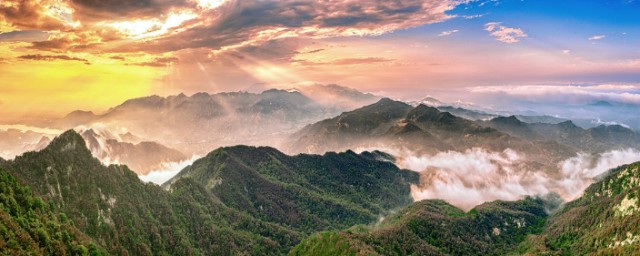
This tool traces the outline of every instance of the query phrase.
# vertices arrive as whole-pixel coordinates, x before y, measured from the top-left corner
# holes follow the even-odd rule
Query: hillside
[[[588,254],[607,255],[637,255],[640,251],[640,205],[638,198],[640,194],[640,162],[623,166],[610,171],[603,179],[587,188],[582,197],[565,205],[548,220],[548,224],[541,235],[532,237],[522,245],[521,252],[528,252],[536,254],[555,255],[567,255],[571,254],[580,255]]]
[[[23,185],[13,176],[0,167],[0,255],[27,255],[31,254],[50,255],[106,255],[105,251],[94,243],[90,238],[75,228],[73,221],[69,220],[64,213],[57,212],[54,206],[33,193],[29,187]],[[0,165],[4,164],[0,159]]]
[[[479,206],[467,213],[441,200],[427,200],[415,203],[393,215],[389,216],[382,222],[373,227],[356,227],[348,230],[336,232],[325,232],[311,236],[295,247],[288,255],[501,255],[511,251],[519,242],[524,240],[528,234],[540,232],[544,224],[547,214],[545,210],[545,203],[542,199],[527,198],[516,202],[504,202],[498,201],[484,204]]]
[[[483,204],[466,213],[441,200],[427,200],[415,203],[373,226],[357,226],[346,230],[318,233],[304,240],[291,251],[289,255],[479,255],[588,255],[635,255],[640,253],[640,205],[637,199],[640,192],[640,162],[616,168],[603,175],[601,180],[591,185],[579,199],[559,206],[561,201],[555,196],[549,196],[538,198],[528,198],[514,202],[503,202],[499,201]]]
[[[29,152],[3,164],[6,170],[31,187],[36,194],[51,202],[53,209],[65,214],[78,229],[112,254],[149,255],[233,255],[241,254],[276,255],[285,253],[309,233],[331,228],[344,228],[373,221],[380,214],[409,203],[409,183],[417,180],[416,174],[400,169],[389,163],[375,160],[375,154],[357,155],[351,152],[321,156],[306,155],[290,157],[270,148],[237,147],[220,149],[183,171],[180,178],[172,180],[170,192],[158,186],[141,182],[134,173],[125,166],[104,166],[92,156],[81,136],[73,131],[68,131],[53,140],[49,146],[40,152]],[[222,177],[216,189],[212,189],[213,180],[201,177]],[[211,163],[215,169],[202,168]],[[278,161],[285,165],[279,166]]]
[[[201,184],[225,205],[243,212],[246,212],[259,219],[270,222],[282,223],[305,232],[310,232],[330,228],[345,228],[355,223],[368,223],[374,221],[388,210],[407,205],[412,202],[409,186],[418,182],[418,174],[410,171],[398,169],[395,165],[349,151],[342,153],[328,153],[322,156],[316,155],[306,155],[288,156],[272,148],[260,147],[235,146],[216,150],[183,170],[163,186],[173,188],[173,183],[184,178],[189,178]]]

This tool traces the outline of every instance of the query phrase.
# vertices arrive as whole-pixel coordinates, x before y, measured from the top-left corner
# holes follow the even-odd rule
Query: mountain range
[[[600,181],[592,184],[579,199],[562,205],[557,195],[529,197],[513,202],[496,201],[483,204],[465,212],[441,200],[428,200],[412,203],[409,194],[409,185],[418,181],[417,173],[397,168],[392,162],[393,157],[381,152],[351,152],[288,156],[272,148],[243,146],[220,148],[186,168],[163,186],[142,183],[127,166],[103,166],[91,153],[80,134],[69,130],[53,140],[49,146],[39,152],[30,152],[9,161],[0,160],[2,200],[0,227],[4,227],[5,252],[38,251],[64,255],[94,253],[149,255],[167,254],[336,255],[398,255],[421,254],[446,255],[475,254],[559,254],[597,252],[607,254],[638,252],[638,202],[640,163],[622,166],[604,174]]]
[[[373,222],[391,210],[410,204],[409,184],[417,182],[417,174],[407,170],[401,170],[389,162],[378,160],[375,153],[357,154],[350,152],[328,154],[324,156],[311,155],[287,156],[272,148],[258,148],[242,146],[215,150],[166,184],[166,190],[157,185],[143,183],[128,167],[115,165],[105,166],[92,156],[82,137],[74,131],[68,131],[53,140],[48,147],[39,152],[31,152],[2,163],[3,174],[15,176],[21,183],[29,186],[49,207],[50,211],[64,213],[74,225],[97,245],[112,254],[156,255],[161,254],[199,255],[224,254],[284,254],[301,239],[312,232],[328,229],[345,228],[356,224]]]
[[[259,93],[237,92],[210,94],[201,92],[188,96],[181,94],[167,97],[153,96],[131,99],[98,115],[89,112],[75,111],[63,118],[52,122],[49,126],[61,129],[70,129],[80,125],[90,127],[95,123],[114,131],[119,131],[118,127],[126,127],[127,131],[149,141],[155,141],[170,148],[176,149],[186,155],[203,155],[216,147],[242,144],[249,145],[276,145],[285,135],[294,131],[303,125],[336,115],[347,110],[375,102],[379,97],[336,85],[310,85],[289,90],[270,89]]]
[[[0,130],[0,147],[5,151],[0,151],[0,156],[12,158],[24,152],[42,149],[52,137],[68,129],[76,129],[87,141],[92,152],[105,164],[118,163],[126,164],[138,173],[143,175],[153,171],[163,170],[167,164],[185,161],[195,156],[201,156],[218,147],[238,145],[265,145],[278,146],[286,136],[304,125],[348,110],[375,102],[380,97],[367,93],[363,93],[353,89],[336,85],[312,84],[285,90],[273,89],[259,93],[237,92],[210,94],[201,92],[188,96],[181,94],[167,97],[153,96],[131,99],[100,114],[80,110],[74,111],[59,119],[46,120],[28,124],[38,127],[49,127],[55,129],[56,133],[50,134],[28,130],[9,129],[5,131]]]
[[[572,121],[548,116],[501,115],[445,105],[433,98],[414,105],[332,85],[316,85],[293,90],[268,90],[258,94],[244,92],[147,97],[129,100],[101,114],[78,110],[48,124],[56,129],[70,129],[56,137],[44,131],[1,130],[3,153],[9,160],[0,159],[0,246],[2,254],[109,255],[491,255],[522,254],[545,255],[598,254],[630,254],[639,253],[638,202],[640,163],[624,165],[602,174],[606,166],[637,158],[614,155],[622,151],[632,155],[640,146],[640,135],[627,127],[614,124],[582,128]],[[138,177],[163,168],[169,163],[183,162],[195,155],[202,156],[161,185],[141,181]],[[466,202],[448,200],[473,190]]]

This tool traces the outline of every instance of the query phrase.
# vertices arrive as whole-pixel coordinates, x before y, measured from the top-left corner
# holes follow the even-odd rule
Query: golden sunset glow
[[[89,65],[76,61],[58,61],[40,62],[26,61],[0,67],[3,84],[0,88],[0,99],[3,103],[0,112],[3,120],[12,120],[24,116],[34,115],[39,116],[61,116],[81,106],[86,110],[103,111],[130,98],[145,96],[162,90],[159,79],[166,70],[141,66],[128,66],[123,64],[103,63],[93,63]]]
[[[0,74],[3,80],[0,86],[3,118],[34,114],[61,115],[76,108],[101,111],[128,98],[142,95],[253,90],[260,88],[288,88],[296,84],[333,83],[400,98],[410,98],[447,88],[461,88],[490,85],[564,83],[636,83],[640,65],[633,25],[609,26],[609,32],[559,23],[557,30],[567,35],[560,41],[537,23],[495,18],[488,14],[508,7],[471,2],[443,0],[408,1],[260,1],[204,0],[156,1],[141,4],[136,1],[111,2],[78,0],[11,0],[0,2]],[[511,3],[509,8],[520,8],[526,3]]]

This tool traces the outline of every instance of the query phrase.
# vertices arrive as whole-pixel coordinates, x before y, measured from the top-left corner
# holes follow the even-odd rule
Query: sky
[[[477,100],[479,96],[492,101],[496,95],[545,99],[550,95],[580,96],[589,100],[602,98],[640,105],[640,0],[533,1],[521,0],[398,0],[394,1],[264,0],[246,1],[224,0],[10,0],[0,2],[0,120],[53,117],[78,109],[100,112],[133,97],[201,92],[244,91],[258,92],[267,88],[289,88],[311,83],[337,84],[400,99],[414,100],[432,94],[448,100]]]

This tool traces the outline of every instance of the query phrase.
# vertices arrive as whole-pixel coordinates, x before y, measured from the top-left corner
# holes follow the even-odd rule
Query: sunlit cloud
[[[227,2],[226,0],[195,0],[197,3],[198,7],[205,9],[213,9],[217,8]]]
[[[500,22],[490,22],[485,24],[485,30],[487,31],[499,41],[504,43],[508,43],[508,44],[520,42],[520,38],[525,38],[529,36],[525,33],[524,33],[522,29],[518,28],[514,28],[502,26]]]
[[[448,36],[453,34],[459,32],[459,30],[450,30],[448,31],[444,31],[439,34],[439,36]]]
[[[603,35],[595,35],[593,36],[588,38],[589,41],[596,40],[600,40],[605,38],[607,36]]]
[[[144,20],[120,21],[106,24],[116,29],[127,37],[135,39],[140,39],[162,35],[170,32],[170,30],[179,26],[184,22],[193,19],[197,17],[196,13],[186,12],[180,13],[170,13],[164,21],[156,19]]]

